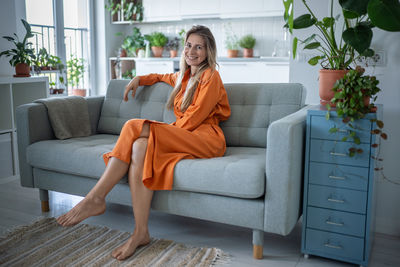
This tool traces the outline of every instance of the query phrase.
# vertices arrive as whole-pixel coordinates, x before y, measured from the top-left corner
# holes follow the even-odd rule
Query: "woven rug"
[[[150,244],[138,248],[132,257],[120,262],[111,257],[112,250],[120,245],[131,235],[127,232],[122,232],[104,227],[81,224],[71,227],[62,227],[57,224],[54,218],[46,218],[27,226],[22,226],[17,228],[0,238],[0,266],[7,266],[128,266],[212,266],[226,263],[229,259],[221,250],[214,248],[202,248],[194,247],[168,240],[158,239],[152,239]]]

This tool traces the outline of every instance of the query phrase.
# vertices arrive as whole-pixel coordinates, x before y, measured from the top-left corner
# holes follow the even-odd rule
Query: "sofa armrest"
[[[266,187],[264,225],[264,230],[271,233],[286,235],[291,231],[297,222],[300,215],[303,179],[305,130],[307,110],[310,107],[306,106],[296,112],[289,115],[270,124],[267,133],[266,166]]]
[[[18,152],[21,183],[22,186],[29,187],[34,187],[34,184],[32,172],[32,167],[26,162],[26,149],[30,144],[41,141],[55,139],[55,136],[49,120],[46,107],[42,104],[38,103],[31,103],[29,104],[25,104],[17,107],[16,111],[17,133]],[[90,97],[86,98],[88,102],[89,116],[91,126],[92,134],[96,133],[102,105],[104,100],[104,96],[99,97]]]

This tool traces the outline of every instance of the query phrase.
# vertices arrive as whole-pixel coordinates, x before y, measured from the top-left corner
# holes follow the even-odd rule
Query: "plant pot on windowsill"
[[[73,95],[85,97],[86,95],[86,91],[88,90],[84,89],[72,89],[72,91]]]
[[[172,58],[177,57],[177,50],[170,50],[169,53],[170,53],[170,57]]]
[[[162,52],[163,54],[164,47],[158,46],[152,46],[151,49],[153,53],[153,56],[156,57],[162,57]]]
[[[244,48],[243,52],[243,56],[246,58],[252,58],[253,56],[253,49],[250,49]]]

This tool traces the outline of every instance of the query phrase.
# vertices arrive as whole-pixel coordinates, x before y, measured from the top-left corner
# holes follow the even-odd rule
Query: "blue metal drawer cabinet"
[[[331,120],[325,120],[326,109],[320,106],[316,106],[308,111],[307,124],[303,212],[302,241],[302,252],[305,256],[312,255],[320,256],[357,264],[361,266],[367,266],[373,239],[374,197],[373,193],[374,183],[374,162],[371,155],[375,151],[371,147],[374,136],[370,133],[375,124],[369,120],[376,117],[375,113],[368,114],[365,118],[354,123],[361,142],[358,146],[350,141],[341,141],[343,137],[349,129],[336,114],[331,110]],[[363,149],[363,153],[350,157],[347,150],[354,145]],[[335,133],[328,132],[331,127],[337,127],[341,129]]]

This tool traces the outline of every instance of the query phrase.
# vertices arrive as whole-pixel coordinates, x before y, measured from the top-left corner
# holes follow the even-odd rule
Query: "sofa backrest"
[[[305,88],[300,84],[287,83],[277,84],[273,83],[269,84],[225,84],[232,112],[230,118],[226,121],[220,124],[224,132],[228,146],[243,146],[266,147],[266,135],[269,124],[274,121],[294,112],[298,110],[304,105],[305,97]],[[125,122],[130,119],[135,118],[142,118],[170,123],[176,120],[172,110],[165,109],[165,104],[172,89],[170,85],[163,83],[158,83],[151,86],[139,87],[136,93],[135,99],[132,99],[130,94],[128,103],[123,101],[123,93],[129,80],[111,80],[109,84],[103,105],[98,127],[98,133],[119,134]]]

